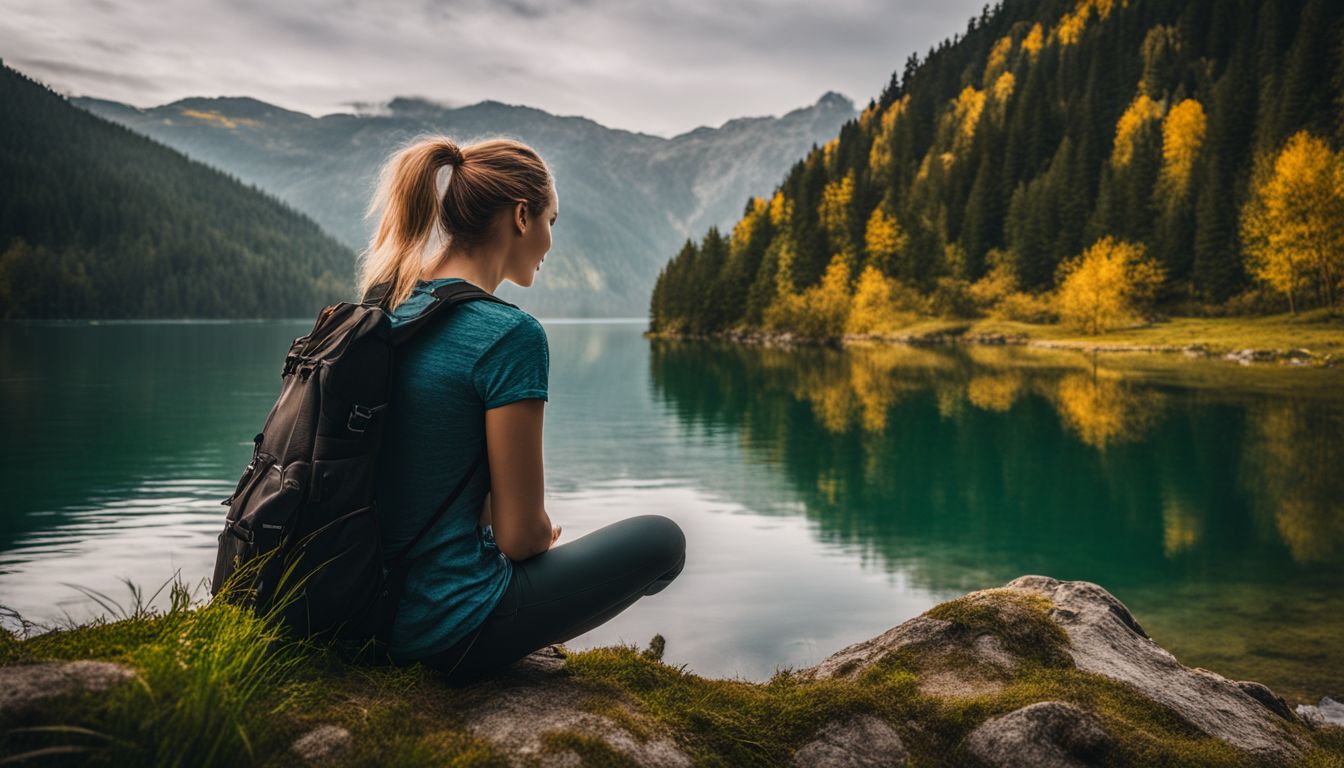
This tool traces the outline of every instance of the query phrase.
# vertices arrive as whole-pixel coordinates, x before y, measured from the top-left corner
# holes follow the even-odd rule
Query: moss
[[[631,694],[647,715],[682,737],[696,765],[773,765],[785,762],[794,750],[806,743],[826,723],[860,711],[893,715],[911,711],[906,704],[916,696],[911,676],[888,677],[872,685],[857,685],[848,681],[807,681],[784,671],[763,685],[743,681],[706,679],[650,660],[633,648],[598,648],[570,655],[566,666],[577,678]]]
[[[611,720],[629,733],[636,739],[642,742],[654,737],[655,733],[649,722],[633,713],[606,690],[599,689],[595,694],[587,697],[580,703],[580,707],[585,711]]]
[[[1052,603],[1042,596],[1008,589],[992,589],[978,592],[935,606],[926,613],[929,617],[946,621],[977,634],[990,634],[1000,639],[1006,649],[1016,657],[1034,660],[1046,666],[1067,667],[1074,665],[1067,650],[1069,642],[1067,633],[1047,615]]]
[[[950,702],[944,716],[951,722],[976,724],[1036,702],[1059,701],[1074,704],[1098,716],[1104,730],[1115,740],[1116,746],[1107,759],[1107,764],[1138,765],[1239,766],[1246,764],[1247,756],[1216,739],[1206,736],[1170,711],[1139,695],[1131,688],[1103,676],[1074,669],[1028,666],[1021,671],[1010,685],[994,695]]]
[[[488,744],[459,730],[409,731],[401,727],[388,730],[354,735],[354,749],[339,763],[350,766],[365,766],[417,768],[424,765],[445,766],[456,768],[506,768],[511,765],[507,758]],[[281,759],[273,762],[288,766],[293,761]]]

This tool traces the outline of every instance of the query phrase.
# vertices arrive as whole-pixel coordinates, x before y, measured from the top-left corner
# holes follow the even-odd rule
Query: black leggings
[[[658,515],[642,515],[621,520],[523,561],[515,562],[507,589],[498,604],[479,629],[453,647],[421,661],[446,674],[449,683],[464,683],[499,669],[540,648],[576,637],[611,619],[641,597],[662,591],[681,571],[685,561],[685,537],[674,521]]]

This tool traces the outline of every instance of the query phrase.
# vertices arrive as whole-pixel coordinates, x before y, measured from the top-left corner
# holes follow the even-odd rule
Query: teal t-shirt
[[[392,391],[375,483],[382,524],[382,542],[385,555],[401,552],[457,484],[485,444],[484,411],[526,398],[548,398],[549,353],[546,335],[539,322],[522,310],[488,301],[473,301],[449,310],[422,329],[397,350]],[[410,661],[445,650],[483,623],[505,592],[513,567],[478,523],[488,484],[488,461],[481,468],[452,506],[414,548],[408,579],[391,637],[391,655]],[[432,290],[459,277],[417,282],[414,293],[392,312],[393,326],[418,315],[432,300]]]

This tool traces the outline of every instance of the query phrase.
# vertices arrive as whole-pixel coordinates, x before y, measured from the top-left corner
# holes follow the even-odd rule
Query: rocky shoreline
[[[915,333],[884,335],[860,335],[848,334],[839,338],[822,340],[798,336],[792,333],[732,332],[705,335],[662,333],[645,333],[652,338],[729,341],[736,343],[786,347],[815,346],[845,347],[852,344],[873,343],[900,344],[929,347],[963,345],[992,346],[1017,346],[1048,350],[1066,350],[1100,354],[1129,353],[1179,354],[1188,358],[1222,360],[1242,365],[1269,364],[1296,366],[1335,367],[1341,363],[1340,358],[1330,353],[1318,353],[1306,348],[1241,348],[1221,351],[1204,344],[1179,345],[1089,341],[1036,339],[1020,334],[974,332],[966,325]]]
[[[815,667],[778,673],[769,683],[706,680],[660,663],[658,642],[648,650],[600,649],[570,654],[556,647],[532,655],[498,677],[451,694],[431,681],[434,697],[451,696],[452,705],[441,715],[476,745],[483,762],[519,766],[629,765],[659,767],[751,763],[816,767],[928,765],[1043,766],[1184,764],[1261,765],[1344,764],[1344,706],[1327,697],[1318,704],[1292,706],[1260,682],[1230,680],[1206,669],[1186,667],[1149,637],[1122,602],[1096,584],[1025,575],[1002,587],[970,593],[832,655]],[[0,724],[40,724],[44,708],[70,695],[99,696],[136,683],[137,670],[105,662],[70,661],[11,664],[0,668]],[[387,735],[367,725],[379,698],[351,693],[362,717],[338,708],[332,722],[307,722],[290,736],[289,754],[258,762],[282,764],[298,759],[311,764],[382,764],[368,742]],[[739,703],[687,717],[717,695],[763,708],[751,722],[797,723],[781,730],[787,749],[764,733],[755,748],[716,737]]]

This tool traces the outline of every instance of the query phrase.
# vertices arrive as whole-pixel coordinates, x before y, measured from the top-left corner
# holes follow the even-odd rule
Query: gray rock
[[[1235,685],[1265,707],[1275,714],[1291,722],[1297,719],[1285,700],[1263,684],[1253,681],[1236,681]]]
[[[1000,638],[988,632],[973,630],[924,614],[897,626],[877,637],[865,640],[843,649],[802,673],[815,679],[850,678],[881,662],[893,653],[902,652],[917,674],[921,692],[930,695],[957,697],[985,695],[1000,690],[1018,664],[1017,658],[1005,648]],[[1029,621],[1034,618],[1023,614],[1024,608],[1020,603],[1001,599],[1001,590],[985,590],[965,596],[966,600],[981,602],[986,609],[994,612],[997,625],[1010,626],[1017,621]]]
[[[131,668],[111,662],[82,660],[69,662],[48,662],[0,667],[0,714],[13,715],[29,712],[44,700],[82,691],[101,691],[136,677],[136,672]]]
[[[1080,768],[1085,766],[1102,764],[1113,743],[1094,717],[1076,706],[1061,702],[1039,702],[991,719],[981,724],[966,737],[965,746],[968,752],[986,765],[1001,768]]]
[[[547,737],[553,734],[575,733],[600,740],[635,764],[649,768],[689,768],[693,763],[674,741],[666,735],[651,735],[656,727],[651,722],[647,734],[633,734],[626,724],[644,720],[635,705],[605,690],[597,691],[578,683],[563,672],[563,655],[553,647],[537,652],[514,665],[508,672],[494,677],[486,684],[475,688],[476,697],[462,714],[471,734],[496,746],[515,766],[539,765],[545,768],[556,768],[581,765],[580,755],[570,751],[547,750]],[[620,720],[590,710],[589,703],[595,698],[603,702],[603,706],[620,707],[625,713]]]
[[[822,727],[813,740],[798,750],[793,756],[792,765],[798,768],[880,768],[906,765],[908,758],[908,752],[896,731],[884,721],[874,716],[860,714],[845,720],[835,721]]]
[[[1317,705],[1297,705],[1296,712],[1305,722],[1313,727],[1344,727],[1344,704],[1327,696],[1322,698]]]
[[[1238,363],[1242,365],[1249,365],[1255,362],[1266,362],[1274,360],[1276,356],[1275,352],[1271,350],[1255,349],[1243,349],[1233,351],[1224,355],[1224,359]]]
[[[1122,603],[1098,585],[1080,581],[1063,582],[1043,576],[1022,576],[1006,586],[1043,595],[1053,603],[1050,615],[1070,636],[1069,651],[1077,667],[1127,684],[1139,694],[1167,708],[1202,732],[1267,761],[1283,764],[1299,761],[1304,744],[1289,729],[1287,721],[1261,700],[1251,695],[1235,682],[1203,669],[1185,667],[1170,653],[1149,638]]]
[[[344,728],[335,725],[325,724],[314,728],[291,744],[291,750],[304,761],[313,762],[323,761],[337,757],[348,749],[352,740],[351,734]]]
[[[1208,356],[1210,352],[1207,346],[1202,344],[1194,344],[1186,347],[1182,350],[1183,354],[1187,357],[1195,358]]]

